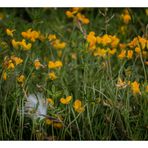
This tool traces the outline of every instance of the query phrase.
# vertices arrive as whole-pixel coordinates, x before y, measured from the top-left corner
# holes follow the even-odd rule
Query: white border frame
[[[148,0],[0,0],[0,7],[148,7]]]

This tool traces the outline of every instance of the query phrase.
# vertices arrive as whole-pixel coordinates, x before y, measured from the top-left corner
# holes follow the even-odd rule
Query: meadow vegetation
[[[0,9],[0,140],[148,140],[148,9],[110,8],[25,8],[23,9]]]

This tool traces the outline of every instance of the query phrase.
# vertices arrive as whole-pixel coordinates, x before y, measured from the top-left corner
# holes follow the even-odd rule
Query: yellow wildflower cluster
[[[58,39],[57,39],[50,44],[56,49],[62,49],[66,47],[66,43],[64,42],[62,42]]]
[[[8,79],[7,78],[7,72],[5,71],[10,70],[14,70],[15,66],[19,65],[23,63],[23,59],[22,59],[19,57],[12,55],[14,56],[9,57],[5,57],[4,59],[3,66],[4,70],[2,74],[3,81],[4,80]]]
[[[38,40],[40,36],[40,32],[30,29],[29,28],[26,32],[22,32],[21,34],[24,38],[29,39],[33,42],[35,42],[37,38]]]
[[[58,115],[57,116],[57,122],[48,118],[45,118],[45,124],[49,126],[50,125],[51,125],[55,128],[59,128],[57,129],[63,128],[63,125],[62,120],[63,120],[62,116]],[[59,120],[59,121],[58,122],[58,120]]]
[[[25,39],[24,39],[21,41],[17,41],[13,39],[11,42],[13,47],[16,49],[18,49],[20,45],[20,48],[21,46],[23,50],[30,50],[32,46],[32,44],[30,43],[27,44]]]
[[[49,61],[48,64],[48,68],[53,69],[57,68],[61,68],[63,65],[61,61]]]
[[[96,43],[100,44],[104,46],[109,46],[113,48],[117,47],[117,44],[118,46],[120,39],[119,41],[119,37],[118,39],[114,34],[114,36],[106,34],[105,34],[102,36],[95,36],[95,32],[90,32],[87,36],[87,38],[86,38],[88,42],[90,45],[90,49],[95,49],[96,45],[95,47]]]
[[[102,57],[106,56],[107,50],[106,50],[103,48],[98,47],[95,51],[94,54],[94,56],[102,56]]]
[[[23,61],[24,60],[20,58],[15,56],[14,56],[9,57],[11,58],[5,57],[3,65],[4,68],[9,69],[14,69],[15,67],[16,66],[22,63]]]
[[[72,18],[79,21],[83,24],[88,24],[89,23],[89,19],[85,17],[86,16],[80,13],[81,9],[79,8],[73,8],[70,10],[66,11],[66,14],[68,18]]]
[[[62,49],[66,47],[66,43],[65,42],[61,42],[59,38],[58,40],[55,34],[49,34],[48,39],[52,46],[56,49]]]
[[[54,128],[59,128],[57,129],[63,128],[63,124],[60,122],[53,122],[53,121],[49,119],[45,119],[45,124],[48,125],[53,125]]]
[[[66,13],[67,17],[71,18],[75,17],[73,16],[78,13],[78,11],[82,10],[79,8],[75,8],[77,7],[73,8],[70,10],[66,11]]]
[[[148,39],[145,38],[140,36],[135,37],[128,45],[130,48],[135,48],[136,51],[136,48],[140,48],[139,50],[137,49],[137,52],[140,52],[140,49],[145,50],[143,49],[148,48]]]
[[[65,98],[61,98],[60,101],[62,104],[69,104],[70,100],[71,102],[72,96],[68,96]]]
[[[144,57],[148,57],[148,51],[145,49],[148,49],[148,40],[146,38],[139,36],[136,37],[131,41],[125,44],[121,43],[120,44],[120,39],[118,38],[114,35],[114,36],[106,34],[105,34],[101,36],[97,36],[96,37],[95,32],[91,32],[87,35],[86,39],[89,44],[89,50],[92,51],[94,56],[105,57],[107,55],[114,55],[116,53],[118,54],[117,58],[122,59],[126,58],[128,59],[132,59],[134,55],[134,53],[139,54],[141,52]],[[116,50],[118,49],[119,51]]]
[[[146,38],[138,36],[139,37],[136,37],[130,42],[125,45],[120,47],[121,49],[121,50],[118,56],[119,59],[122,59],[127,57],[128,59],[132,59],[134,55],[135,54],[139,55],[140,53],[144,56],[142,57],[147,57],[148,55],[148,50],[147,52],[148,46],[148,40]]]
[[[48,64],[48,68],[50,69],[54,69],[61,68],[63,65],[61,61],[49,61]],[[54,71],[52,71],[48,73],[48,77],[52,80],[58,79],[57,78],[57,77]]]
[[[94,52],[94,56],[102,56],[104,57],[107,53],[111,55],[114,55],[116,52],[116,47],[118,46],[120,39],[115,36],[113,36],[106,34],[102,36],[95,36],[95,32],[91,32],[87,35],[86,39],[89,44],[89,49]]]
[[[147,57],[148,55],[148,50],[147,52],[148,46],[148,40],[146,38],[138,36],[139,37],[136,37],[130,42],[125,45],[120,47],[122,49],[118,56],[118,58],[122,59],[126,57],[129,59],[132,59],[134,54],[134,53],[138,55],[141,53],[144,57]],[[125,50],[126,47],[128,50]]]
[[[129,59],[132,59],[133,55],[133,50],[129,50],[127,51],[124,49],[122,49],[118,56],[119,59],[122,59],[126,57]],[[126,54],[127,54],[127,55],[126,56]]]
[[[104,45],[105,46],[111,46],[113,48],[117,47],[118,43],[119,45],[120,39],[118,38],[114,35],[114,36],[106,34],[102,36],[100,41],[99,37],[97,40],[99,44],[100,43]]]
[[[22,63],[23,61],[24,60],[19,57],[13,56],[11,56],[12,61],[14,61],[15,65],[18,65]]]

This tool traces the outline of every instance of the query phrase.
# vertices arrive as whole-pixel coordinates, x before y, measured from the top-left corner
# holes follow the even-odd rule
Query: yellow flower
[[[76,15],[80,9],[81,8],[73,8],[69,11],[66,11],[66,14],[68,18],[74,18],[75,17],[75,13]]]
[[[129,14],[126,14],[122,15],[123,20],[125,24],[128,24],[131,19],[131,16]]]
[[[111,44],[112,48],[114,48],[119,44],[120,40],[120,39],[115,36],[110,36],[111,40],[112,40]]]
[[[97,38],[95,36],[95,32],[90,32],[87,36],[86,38],[88,43],[89,43],[89,48],[91,49],[95,49],[96,41],[97,43]]]
[[[56,128],[63,128],[63,124],[61,123],[55,123],[57,122],[53,123],[53,127]]]
[[[79,12],[76,16],[78,20],[82,22],[84,24],[88,24],[89,23],[89,19],[85,17],[85,16],[80,13]]]
[[[127,45],[131,48],[133,48],[138,45],[139,42],[137,37],[136,37]]]
[[[141,49],[138,47],[136,47],[135,50],[136,53],[140,53]]]
[[[28,33],[26,32],[22,32],[21,34],[24,38],[28,38]]]
[[[112,41],[111,36],[110,36],[107,34],[106,34],[102,36],[102,43],[105,47],[108,43],[109,45]]]
[[[48,64],[48,68],[53,69],[55,68],[55,64],[54,61],[49,61]]]
[[[108,52],[110,55],[114,55],[115,54],[117,49],[115,48],[111,49],[109,49]]]
[[[20,42],[19,43],[23,48],[25,50],[30,50],[32,46],[31,42],[30,44],[29,42],[28,45],[24,39]]]
[[[50,125],[54,122],[49,119],[45,119],[45,123],[46,125]]]
[[[7,73],[5,72],[3,72],[2,76],[4,81],[5,80],[7,79]]]
[[[15,56],[11,56],[11,58],[15,63],[15,65],[19,65],[20,64],[23,62],[23,59],[20,58]]]
[[[103,57],[106,56],[107,50],[98,48],[94,53],[94,56],[99,56]]]
[[[66,43],[64,42],[62,42],[58,39],[54,40],[51,44],[55,49],[62,49],[66,47]]]
[[[101,44],[102,40],[102,38],[98,36],[96,38],[98,44]]]
[[[17,77],[17,81],[20,83],[23,83],[25,80],[25,76],[23,75],[21,75]]]
[[[66,14],[68,18],[73,18],[74,17],[74,13],[70,11],[66,11]]]
[[[13,47],[16,49],[18,49],[19,45],[19,42],[18,42],[13,39],[11,42]]]
[[[50,79],[53,80],[57,79],[57,77],[54,72],[51,72],[48,74]]]
[[[47,102],[52,105],[54,105],[54,102],[52,98],[47,98]]]
[[[13,63],[12,64],[12,60],[10,60],[9,59],[7,68],[10,69],[14,69],[15,67]]]
[[[78,7],[73,7],[75,8],[72,8],[72,12],[75,13],[79,13],[77,12],[83,9]]]
[[[48,36],[48,40],[51,41],[56,40],[56,35],[55,34],[51,34]]]
[[[135,82],[131,83],[131,88],[133,92],[133,94],[141,94],[139,86],[140,84],[138,82],[134,81]]]
[[[62,104],[69,104],[70,100],[71,102],[72,96],[68,96],[65,98],[61,98],[60,101]]]
[[[132,59],[133,55],[133,51],[132,50],[128,50],[127,54],[127,58],[130,59]]]
[[[37,38],[38,40],[40,36],[40,32],[30,29],[29,28],[26,32],[22,32],[21,35],[25,38],[29,39],[33,42],[35,42]]]
[[[73,109],[74,107],[75,111],[79,113],[84,112],[85,109],[84,106],[83,107],[81,101],[77,99],[77,101],[76,99],[73,105]]]
[[[146,47],[147,41],[146,39],[139,36],[138,35],[138,40],[140,43],[142,49],[144,49]]]
[[[120,54],[118,56],[119,59],[123,59],[126,55],[126,50],[122,50]]]
[[[34,31],[33,30],[30,36],[30,40],[33,42],[37,41],[36,40],[37,38],[38,40],[40,36],[40,32]]]
[[[15,30],[6,29],[6,31],[7,35],[13,37],[13,33]]]
[[[63,66],[62,62],[60,61],[56,61],[55,64],[56,68],[59,68]]]
[[[49,61],[48,66],[48,68],[52,69],[57,68],[59,68],[63,66],[62,62],[60,61],[54,61],[56,62],[52,61]]]
[[[34,61],[34,65],[37,71],[42,65],[38,59]]]

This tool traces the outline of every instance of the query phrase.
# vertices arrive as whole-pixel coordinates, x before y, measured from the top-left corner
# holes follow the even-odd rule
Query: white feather
[[[46,115],[47,113],[47,105],[46,100],[41,93],[40,93],[35,94],[37,95],[33,94],[28,95],[27,100],[25,104],[25,112],[29,114],[30,115],[35,119],[39,118],[41,119],[45,118],[41,115]]]

